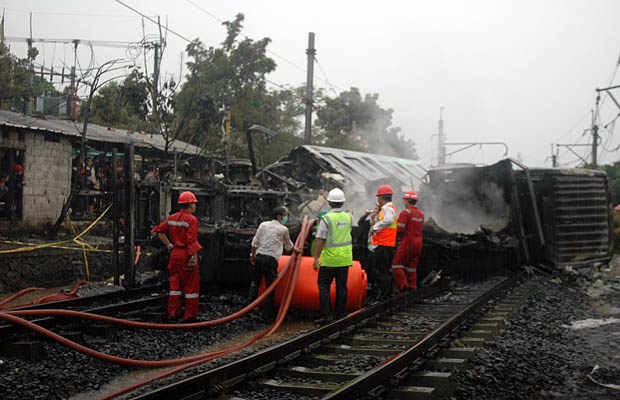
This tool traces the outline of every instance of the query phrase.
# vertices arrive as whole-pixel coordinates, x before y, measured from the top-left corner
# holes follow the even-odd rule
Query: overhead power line
[[[74,44],[76,41],[80,44],[85,44],[89,46],[105,47],[120,48],[125,48],[129,45],[137,44],[134,42],[112,41],[91,40],[79,39],[53,39],[35,38],[13,37],[5,37],[6,42],[26,42],[30,41],[33,42],[61,44]]]
[[[123,18],[135,18],[137,17],[119,14],[102,14],[80,13],[57,12],[41,11],[37,11],[35,12],[26,10],[9,8],[3,8],[9,11],[25,13],[31,13],[37,15],[61,15],[68,16],[91,17],[95,17],[100,18],[100,17]]]
[[[137,10],[125,3],[119,0],[114,0],[118,3],[129,9],[134,12],[140,15],[144,18],[153,23],[159,26],[161,26],[161,24],[157,21],[141,12]],[[165,26],[166,27],[161,27],[164,29],[168,32],[184,40],[189,43],[192,41],[184,36]]]
[[[220,23],[224,23],[224,21],[191,0],[186,0],[186,1],[206,14],[215,20]],[[271,54],[285,62],[301,71],[305,72],[305,69],[284,57],[276,53],[269,49],[266,51]],[[245,39],[252,39],[247,36],[243,35]]]

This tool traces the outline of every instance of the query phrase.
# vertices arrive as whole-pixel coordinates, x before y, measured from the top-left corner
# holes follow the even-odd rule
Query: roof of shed
[[[77,122],[52,116],[46,116],[45,119],[32,117],[18,113],[8,111],[0,110],[0,125],[23,129],[37,130],[56,133],[75,138],[81,137],[82,122]],[[162,135],[101,126],[96,124],[89,123],[86,132],[86,137],[88,141],[125,144],[134,143],[136,147],[146,148],[164,151],[165,147],[165,141]],[[199,154],[201,148],[179,140],[175,140],[168,150],[171,153]]]
[[[386,183],[394,186],[394,190],[401,192],[420,186],[428,170],[419,162],[414,160],[377,154],[311,145],[303,145],[293,149],[285,159],[290,159],[312,157],[330,171],[339,173],[346,178],[349,183],[348,189],[358,192],[374,193],[378,185]]]

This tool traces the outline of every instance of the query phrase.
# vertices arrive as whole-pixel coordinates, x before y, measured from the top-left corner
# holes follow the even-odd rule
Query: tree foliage
[[[239,13],[234,19],[223,23],[227,33],[219,47],[205,47],[197,38],[187,46],[187,73],[182,86],[172,80],[159,84],[154,74],[147,76],[136,68],[122,81],[113,81],[100,88],[90,101],[90,121],[102,125],[138,130],[145,130],[161,134],[166,141],[168,150],[179,139],[201,147],[208,153],[237,157],[247,157],[247,131],[253,125],[261,125],[277,133],[277,137],[268,141],[265,135],[258,132],[252,133],[252,139],[259,163],[268,164],[283,156],[295,146],[304,143],[305,86],[268,88],[268,75],[276,70],[276,62],[266,54],[270,38],[255,40],[242,36],[244,15]],[[311,127],[313,144],[376,153],[413,159],[418,159],[414,143],[400,135],[400,128],[392,126],[393,109],[380,107],[378,94],[363,94],[356,87],[331,98],[320,87],[314,91],[315,120]],[[6,48],[0,46],[0,103],[5,104],[6,99],[27,98],[30,90],[28,69],[29,63],[11,56]],[[226,115],[230,115],[230,131],[225,131]],[[36,48],[31,54],[36,57]]]
[[[289,90],[279,91],[268,91],[266,75],[276,70],[276,62],[265,54],[271,39],[265,38],[257,41],[241,37],[244,18],[243,14],[238,14],[233,21],[224,22],[228,34],[219,48],[210,47],[206,49],[200,41],[195,40],[186,47],[189,58],[187,79],[177,97],[177,122],[184,119],[186,123],[183,138],[202,146],[209,151],[225,153],[232,156],[247,157],[246,132],[253,124],[259,124],[279,133],[278,142],[295,142],[292,135],[296,126],[291,115],[283,118],[283,104],[292,104],[291,99],[293,95]],[[223,120],[229,110],[231,117],[231,129],[229,134],[223,131]],[[260,141],[264,138],[257,137],[260,146]],[[268,151],[261,154],[268,156]]]
[[[358,88],[352,88],[348,91],[342,92],[338,97],[334,98],[325,97],[321,100],[323,104],[317,112],[317,119],[316,123],[321,129],[321,135],[317,139],[319,143],[327,146],[381,154],[411,159],[418,159],[413,141],[406,139],[399,134],[400,128],[392,127],[392,109],[384,109],[378,105],[379,94],[366,94],[363,98]]]
[[[612,204],[616,205],[620,203],[620,164],[617,163],[613,165],[603,165],[599,168],[606,172],[608,176],[608,181],[610,189],[611,198]]]
[[[35,97],[43,95],[58,95],[60,94],[47,79],[39,74],[30,71],[30,64],[27,58],[20,59],[11,54],[8,47],[3,43],[0,42],[0,108],[21,112],[26,112],[27,105],[30,97]],[[29,51],[34,60],[39,51],[33,46]],[[31,85],[31,76],[32,78],[32,88]]]
[[[101,87],[93,98],[90,107],[90,122],[101,125],[136,130],[142,130],[150,128],[147,122],[150,106],[148,92],[143,74],[137,69],[133,69],[131,73],[120,83],[112,81]],[[82,116],[84,111],[83,107],[79,110]]]

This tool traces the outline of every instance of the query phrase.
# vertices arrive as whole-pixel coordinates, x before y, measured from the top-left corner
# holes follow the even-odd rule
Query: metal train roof
[[[81,137],[82,122],[77,122],[52,116],[47,116],[43,119],[33,117],[18,113],[8,111],[0,110],[0,125],[21,129],[26,129],[34,131],[42,131],[56,133],[77,139]],[[89,123],[87,128],[86,135],[88,141],[125,144],[134,143],[136,147],[164,151],[165,145],[165,141],[162,135],[101,126],[96,124]],[[167,151],[171,153],[200,154],[200,149],[196,146],[183,142],[179,140],[175,140]]]
[[[311,156],[333,172],[339,173],[347,179],[349,188],[362,193],[369,193],[375,190],[380,185],[386,183],[391,185],[395,191],[403,191],[419,188],[423,179],[427,173],[427,169],[420,163],[414,160],[369,153],[318,146],[304,145],[293,149],[291,153],[298,152],[298,157]]]

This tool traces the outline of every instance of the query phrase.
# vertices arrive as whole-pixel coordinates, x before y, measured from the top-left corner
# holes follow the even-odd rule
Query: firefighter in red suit
[[[181,297],[184,293],[185,301],[185,311],[182,322],[193,322],[197,320],[199,304],[200,274],[197,254],[202,248],[198,241],[199,220],[194,216],[197,200],[192,191],[185,191],[180,194],[178,201],[180,209],[177,213],[171,215],[164,221],[152,230],[170,251],[169,264],[168,263],[170,289],[169,293],[168,314],[169,321],[176,322],[181,320],[182,308],[182,301]]]
[[[392,270],[396,285],[399,290],[417,289],[417,266],[421,255],[423,244],[422,235],[423,229],[424,215],[416,206],[418,198],[418,193],[412,190],[405,193],[403,197],[406,208],[399,214],[397,226],[397,231],[400,241],[392,262]]]

